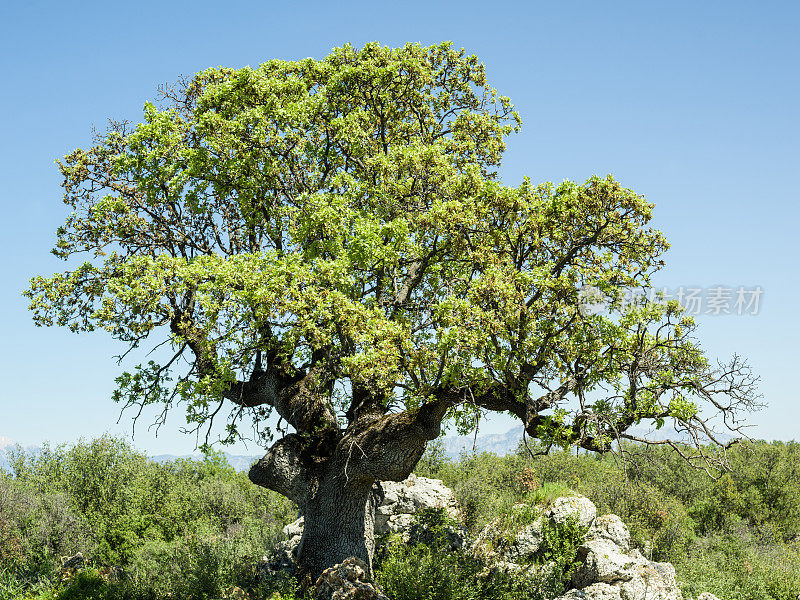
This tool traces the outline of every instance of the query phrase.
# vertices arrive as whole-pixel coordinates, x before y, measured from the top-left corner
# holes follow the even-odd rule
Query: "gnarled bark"
[[[322,479],[317,491],[304,507],[304,531],[298,551],[298,560],[302,569],[308,571],[315,580],[327,568],[354,556],[364,561],[372,575],[372,560],[375,548],[374,537],[374,525],[376,509],[383,497],[382,489],[379,484],[363,478],[348,480],[341,469],[331,467]]]
[[[325,569],[352,556],[362,559],[371,569],[374,550],[374,526],[375,512],[382,496],[380,480],[404,480],[412,471],[425,449],[427,441],[438,437],[441,421],[447,408],[445,403],[433,403],[415,411],[380,416],[370,413],[350,424],[348,428],[327,436],[291,434],[276,442],[267,454],[250,469],[249,476],[253,482],[287,496],[297,504],[305,519],[304,533],[298,552],[300,567],[315,578]]]

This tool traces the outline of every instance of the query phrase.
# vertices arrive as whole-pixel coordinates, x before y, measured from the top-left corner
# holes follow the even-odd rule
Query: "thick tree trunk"
[[[410,474],[424,451],[427,442],[440,434],[440,424],[449,404],[443,403],[422,405],[419,410],[381,416],[366,413],[345,430],[324,430],[316,435],[289,434],[275,443],[261,460],[250,468],[249,477],[255,483],[285,495],[297,504],[305,519],[304,533],[298,551],[299,568],[315,578],[326,569],[351,557],[359,558],[367,564],[371,575],[374,549],[374,524],[376,509],[383,495],[379,481],[401,481]]]
[[[382,497],[382,491],[379,484],[374,484],[369,480],[347,480],[343,471],[327,474],[322,480],[316,494],[305,506],[304,515],[305,523],[303,535],[298,552],[299,567],[316,579],[326,568],[339,563],[352,556],[359,558],[368,565],[371,573],[374,548],[374,523],[376,509]]]

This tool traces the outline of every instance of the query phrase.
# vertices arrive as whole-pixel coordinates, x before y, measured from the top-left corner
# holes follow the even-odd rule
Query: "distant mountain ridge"
[[[472,451],[473,446],[478,453],[485,451],[494,453],[501,456],[514,451],[522,438],[522,425],[500,434],[484,434],[460,436],[447,436],[442,439],[446,456],[456,460],[463,451]],[[231,466],[239,472],[248,471],[251,465],[262,457],[264,453],[257,455],[235,455],[227,453],[223,453]],[[11,470],[6,451],[15,447],[15,442],[9,438],[0,436],[0,469]],[[162,454],[149,456],[152,460],[162,463],[178,459],[202,459],[202,454],[197,453],[184,455]],[[40,448],[31,446],[24,449],[29,452],[36,453]]]
[[[242,455],[235,455],[223,453],[229,464],[238,472],[248,471],[251,465],[256,461],[260,459],[263,455],[254,456]],[[203,460],[203,455],[198,453],[197,454],[179,455],[164,454],[160,455],[150,456],[151,460],[161,463],[165,463],[177,459],[188,459]]]
[[[446,455],[452,459],[457,459],[463,451],[470,452],[474,449],[477,453],[490,452],[502,456],[515,451],[522,439],[524,426],[520,425],[503,433],[497,434],[486,433],[474,435],[454,436],[446,436],[441,439]]]
[[[515,451],[521,442],[523,433],[523,426],[519,425],[510,429],[504,433],[478,433],[478,435],[448,436],[441,438],[444,451],[448,458],[456,460],[464,452],[470,452],[474,449],[477,453],[490,452],[502,457]],[[236,470],[241,472],[248,471],[251,465],[262,457],[264,453],[257,455],[235,455],[223,453],[231,466]],[[674,432],[668,428],[658,431],[647,430],[643,428],[635,428],[630,432],[640,436],[646,436],[654,440],[669,439],[671,432],[674,438],[681,439]],[[11,470],[6,451],[15,447],[15,442],[9,438],[0,436],[0,469]],[[162,463],[183,458],[202,460],[202,453],[180,455],[164,454],[149,456],[152,460]],[[23,449],[31,453],[36,453],[41,449],[36,446],[29,446]],[[733,438],[729,435],[722,434],[717,437],[722,441],[728,441]]]

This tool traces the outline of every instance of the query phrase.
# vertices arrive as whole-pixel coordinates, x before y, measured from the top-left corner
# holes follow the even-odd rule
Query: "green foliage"
[[[392,600],[477,600],[480,596],[480,586],[475,583],[479,567],[467,558],[455,553],[439,552],[426,545],[418,544],[410,547],[399,540],[392,540],[386,551],[386,555],[376,568],[376,581]]]
[[[76,574],[72,581],[60,592],[56,596],[56,600],[109,600],[115,597],[107,581],[102,578],[97,570],[93,569],[86,569]]]
[[[514,503],[537,501],[548,488],[557,496],[566,486],[588,496],[597,506],[600,514],[613,513],[621,517],[631,530],[632,544],[654,560],[674,562],[684,594],[695,596],[707,590],[724,599],[797,599],[800,573],[797,542],[787,540],[800,539],[800,525],[797,518],[798,506],[791,501],[800,494],[800,479],[797,475],[800,454],[797,442],[757,442],[747,445],[738,445],[727,451],[731,470],[715,481],[668,449],[630,446],[625,457],[581,455],[558,451],[531,459],[524,446],[516,455],[500,457],[489,454],[465,455],[458,461],[445,460],[437,471],[428,471],[427,475],[443,479],[456,493],[460,504],[473,512],[466,515],[474,534],[491,518],[511,514]]]
[[[548,506],[556,499],[563,496],[573,495],[572,489],[562,482],[545,481],[541,486],[530,491],[526,496],[526,503],[534,505],[544,506]]]
[[[420,476],[426,477],[430,477],[437,473],[446,465],[448,460],[443,443],[440,438],[428,442],[425,451],[413,471]]]
[[[589,285],[605,298],[648,285],[669,244],[650,224],[653,205],[609,176],[574,182],[502,185],[497,174],[508,136],[522,124],[509,99],[490,86],[479,58],[445,44],[391,48],[368,42],[363,48],[340,47],[321,60],[270,60],[254,68],[209,68],[164,91],[162,107],[147,102],[139,124],[114,122],[86,149],[76,149],[59,162],[69,216],[57,232],[54,255],[84,261],[50,277],[34,276],[26,292],[36,324],[85,331],[102,329],[133,349],[146,341],[173,350],[163,361],[136,365],[119,375],[113,399],[127,406],[159,404],[167,409],[183,400],[192,428],[208,424],[224,399],[233,400],[224,442],[236,440],[242,417],[264,424],[271,410],[236,401],[230,389],[266,364],[284,379],[324,362],[323,404],[345,409],[348,401],[332,391],[344,387],[366,390],[383,404],[413,410],[434,397],[447,399],[448,416],[460,427],[474,428],[475,407],[458,395],[467,389],[488,408],[524,414],[523,396],[532,384],[552,390],[568,380],[571,393],[609,390],[608,398],[585,406],[586,415],[574,416],[563,405],[567,391],[542,403],[553,413],[536,415],[529,429],[547,443],[565,447],[578,441],[606,449],[616,428],[651,419],[660,427],[668,418],[693,428],[707,385],[716,380],[693,337],[694,326],[674,302],[612,308],[613,315],[583,314],[581,290]],[[728,412],[753,408],[754,398],[740,364],[731,390],[742,390]],[[306,411],[321,423],[304,423],[303,431],[330,424],[332,411]],[[488,401],[500,390],[509,397]]]
[[[547,520],[543,520],[542,533],[542,542],[537,554],[541,555],[541,563],[545,565],[552,564],[553,570],[547,585],[549,589],[563,588],[570,579],[573,572],[578,567],[577,552],[586,532],[585,528],[580,527],[576,517],[572,516],[563,522],[557,523]]]
[[[726,600],[796,600],[800,594],[800,548],[796,545],[763,545],[747,533],[740,532],[709,537],[696,546],[683,558],[676,558],[676,566],[684,593],[695,596],[704,591],[708,591]]]
[[[55,448],[46,446],[39,455],[30,456],[18,451],[12,455],[13,476],[0,475],[0,537],[8,543],[0,544],[0,571],[5,573],[8,588],[34,589],[40,579],[50,579],[61,558],[81,551],[97,565],[120,565],[130,574],[126,589],[142,598],[181,589],[191,598],[216,593],[235,582],[253,581],[252,564],[273,544],[283,526],[295,517],[295,508],[283,497],[253,485],[244,474],[236,473],[220,454],[210,454],[202,461],[183,459],[165,464],[154,463],[123,440],[105,436],[93,441]]]
[[[465,553],[451,550],[447,530],[455,524],[448,520],[443,510],[429,510],[416,513],[413,528],[422,528],[427,535],[411,537],[420,541],[408,545],[396,536],[391,536],[376,557],[376,581],[393,600],[544,600],[554,597],[563,590],[575,563],[577,548],[582,532],[575,521],[547,526],[544,532],[542,565],[553,563],[552,568],[542,568],[538,565],[532,565],[522,573],[512,576],[499,572],[490,572],[484,564]]]
[[[296,584],[289,581],[256,582],[255,562],[273,546],[281,527],[294,518],[293,508],[281,497],[251,485],[243,474],[234,473],[219,455],[161,465],[147,460],[123,441],[106,437],[68,447],[47,448],[37,457],[14,454],[14,474],[0,477],[0,600],[25,597],[52,600],[59,598],[157,599],[166,597],[213,598],[235,585],[247,590],[252,598],[296,598]],[[666,451],[629,455],[624,467],[613,459],[559,452],[533,459],[525,454],[498,457],[490,454],[464,455],[458,462],[442,457],[424,467],[456,489],[463,506],[473,506],[472,534],[482,527],[481,522],[501,516],[511,530],[531,522],[548,501],[573,489],[589,497],[602,513],[617,513],[631,528],[633,545],[656,559],[674,562],[685,596],[708,590],[724,600],[794,600],[800,592],[800,549],[797,543],[784,541],[800,534],[790,501],[796,495],[800,481],[793,477],[798,445],[760,442],[729,453],[733,471],[715,482]],[[391,537],[376,557],[376,577],[395,600],[418,598],[443,599],[471,598],[504,599],[553,597],[573,565],[577,531],[573,523],[544,528],[541,563],[554,562],[557,568],[544,573],[536,563],[523,578],[485,573],[485,566],[449,549],[447,527],[452,525],[441,510],[417,513],[417,543],[409,546]],[[54,575],[61,557],[82,550],[97,567],[65,584]],[[126,578],[114,584],[97,575],[113,556],[122,557]],[[79,482],[85,480],[91,493],[104,494],[106,505],[88,499]],[[134,501],[146,494],[160,494],[157,502]],[[118,540],[129,549],[124,554],[111,546]],[[131,525],[144,522],[158,524],[145,529]],[[98,523],[99,536],[89,523]],[[124,489],[110,491],[111,483]]]

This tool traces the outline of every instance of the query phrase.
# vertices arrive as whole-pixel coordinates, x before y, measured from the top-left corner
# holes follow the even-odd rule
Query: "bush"
[[[755,540],[740,532],[715,536],[706,539],[692,548],[686,557],[675,563],[682,590],[685,595],[697,596],[700,592],[707,591],[727,600],[795,600],[800,594],[800,572],[797,567],[800,562],[800,553],[797,547],[781,545],[759,546]]]
[[[97,570],[93,569],[86,569],[76,574],[68,586],[67,586],[55,596],[56,600],[107,600],[114,597],[114,591],[111,585],[102,578]]]
[[[35,487],[24,481],[16,480],[6,476],[0,476],[0,569],[5,569],[14,577],[34,581],[50,575],[59,557],[73,554],[92,545],[92,535],[87,523],[73,508],[69,498],[66,494],[56,491],[38,492]]]
[[[521,573],[514,576],[491,570],[484,564],[465,553],[451,550],[447,530],[458,525],[447,518],[444,509],[420,511],[415,515],[411,530],[413,539],[422,541],[406,545],[397,535],[391,536],[386,544],[376,556],[376,581],[393,600],[510,600],[515,599],[542,600],[554,597],[562,592],[576,565],[577,549],[584,533],[574,519],[560,524],[546,522],[543,528],[543,542],[540,550],[541,558]],[[419,530],[424,531],[425,535],[414,534]]]
[[[12,474],[0,473],[0,600],[22,597],[44,599],[91,597],[137,600],[219,597],[233,586],[245,589],[253,600],[297,597],[297,586],[292,580],[257,581],[254,568],[259,558],[270,551],[285,524],[295,519],[296,509],[286,498],[252,485],[244,474],[235,472],[218,452],[200,460],[183,459],[162,465],[149,460],[123,440],[105,437],[71,446],[46,447],[38,456],[12,452]],[[800,444],[760,442],[731,449],[729,456],[733,470],[715,481],[690,467],[671,450],[660,448],[631,448],[624,465],[613,458],[559,452],[533,458],[526,451],[511,456],[465,453],[458,462],[447,459],[439,445],[432,444],[418,467],[417,474],[439,478],[453,488],[471,533],[476,534],[490,519],[505,518],[509,531],[529,523],[549,501],[574,489],[593,500],[600,513],[617,513],[630,527],[634,544],[654,559],[674,562],[685,596],[708,590],[727,600],[794,600],[800,593],[800,551],[793,539],[798,533],[800,506]],[[391,537],[376,556],[376,577],[395,598],[437,598],[534,599],[557,596],[572,567],[578,532],[566,526],[545,530],[542,557],[523,576],[490,575],[483,564],[450,550],[441,535],[448,525],[442,510],[417,515],[417,544],[409,546]],[[66,585],[53,575],[61,558],[81,550],[97,568]],[[113,562],[125,568],[128,577],[120,583],[99,582],[94,574]],[[556,567],[546,572],[541,567],[551,561]]]
[[[202,460],[180,460],[165,464],[155,463],[122,440],[105,436],[97,440],[53,448],[46,446],[40,455],[30,456],[18,451],[12,455],[13,476],[0,475],[0,568],[6,567],[8,581],[32,589],[42,578],[51,578],[60,558],[81,551],[97,566],[114,564],[123,567],[131,575],[127,587],[138,597],[159,597],[180,588],[191,594],[219,593],[227,585],[237,582],[250,584],[253,575],[245,573],[274,543],[284,525],[293,519],[297,510],[282,496],[252,485],[244,474],[235,472],[219,453]]]

